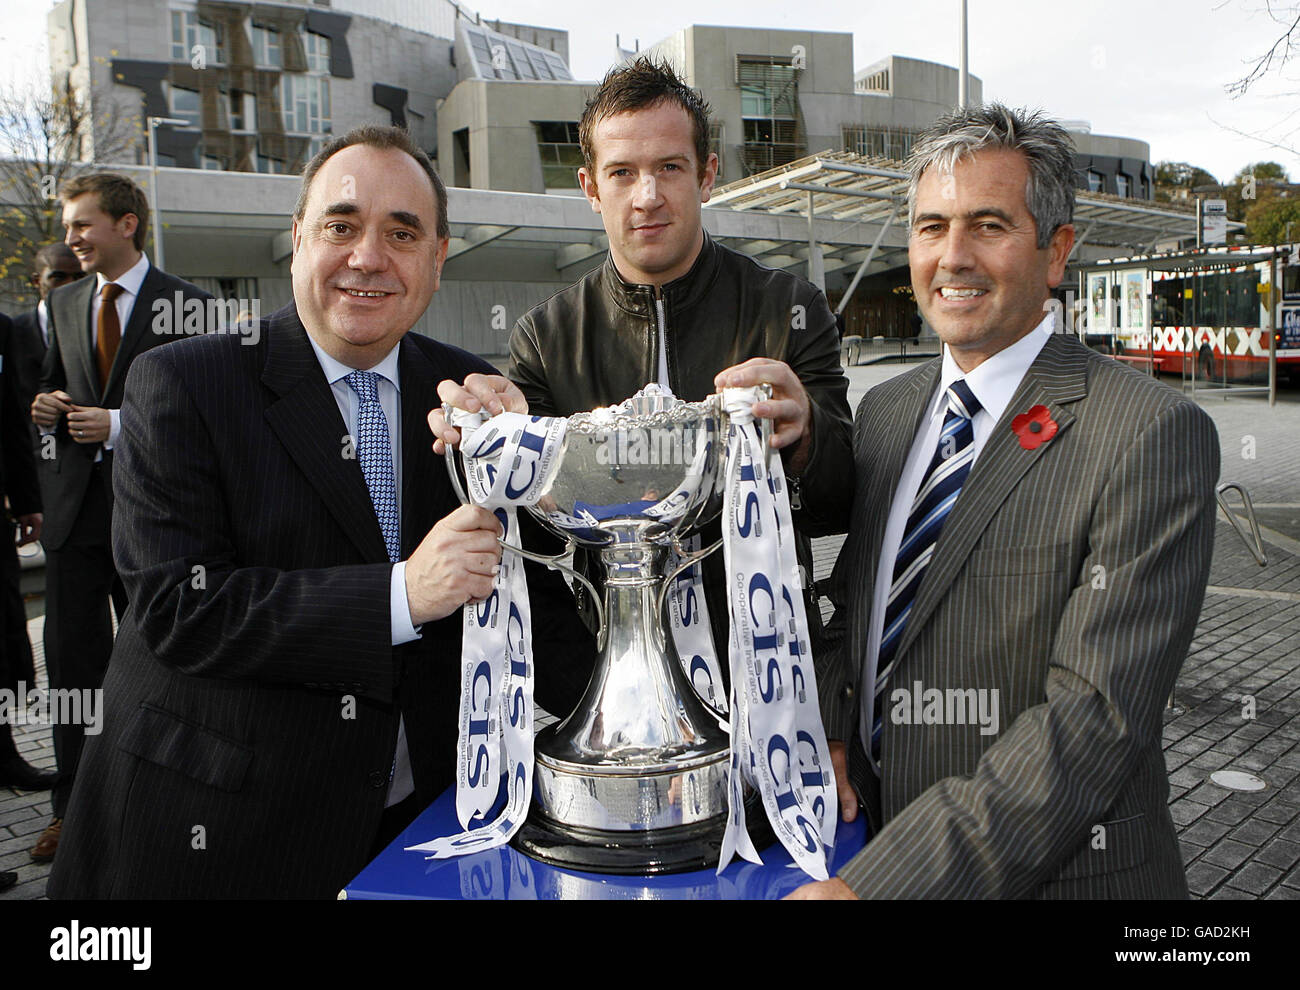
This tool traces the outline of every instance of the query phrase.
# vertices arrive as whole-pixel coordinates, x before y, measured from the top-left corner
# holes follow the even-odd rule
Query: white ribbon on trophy
[[[730,416],[723,519],[723,544],[730,595],[731,749],[728,822],[717,869],[719,874],[737,853],[751,862],[762,863],[745,827],[743,781],[749,781],[760,795],[775,834],[803,870],[816,879],[828,878],[825,851],[833,844],[837,817],[836,790],[819,709],[787,492],[778,454],[767,449],[749,408],[761,398],[758,389],[725,389],[722,403]],[[521,559],[503,551],[502,568],[489,601],[465,610],[456,806],[463,833],[410,847],[441,859],[506,844],[524,821],[532,792],[532,651],[527,593]],[[518,546],[515,506],[535,504],[545,492],[555,468],[567,421],[506,412],[482,423],[482,414],[455,413],[451,424],[461,429],[467,480],[474,503],[494,508],[506,529],[506,541]],[[699,564],[690,570],[691,580],[673,588],[674,638],[692,684],[691,660],[712,661],[711,682],[721,684],[706,611],[695,633],[676,640],[681,603],[705,605]],[[508,801],[495,822],[475,827],[497,803],[502,766],[508,769]],[[669,511],[673,494],[645,512]]]
[[[504,548],[492,592],[484,602],[463,607],[461,700],[456,783],[456,812],[464,832],[406,848],[433,853],[431,858],[443,858],[495,847],[509,841],[524,821],[532,795],[534,756],[534,663],[531,638],[531,614],[522,557]],[[506,412],[484,423],[482,413],[453,412],[452,425],[462,430],[462,452],[467,465],[467,482],[474,503],[492,509],[504,528],[502,539],[508,546],[520,547],[516,506],[535,504],[550,483],[567,423],[564,419],[544,419]],[[507,772],[507,801],[494,822],[482,824],[498,800],[503,765]]]
[[[688,680],[698,695],[717,711],[727,714],[728,705],[712,635],[708,606],[703,593],[702,563],[697,561],[672,580],[669,596],[669,612],[673,642]],[[683,550],[694,553],[700,549],[700,536],[694,535],[683,541]],[[670,550],[669,573],[677,569],[683,559]]]
[[[779,455],[767,447],[750,408],[761,398],[756,388],[724,389],[722,404],[730,419],[723,515],[723,543],[730,600],[731,745],[730,812],[718,868],[719,873],[736,853],[753,862],[762,862],[746,832],[740,775],[757,789],[778,839],[804,871],[816,879],[828,878],[825,852],[834,842],[838,808],[834,778],[817,701],[816,685],[787,491]]]

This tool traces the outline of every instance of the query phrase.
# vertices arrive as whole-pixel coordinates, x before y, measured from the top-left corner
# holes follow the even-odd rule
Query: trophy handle
[[[699,551],[691,552],[683,550],[679,539],[673,538],[673,548],[682,560],[679,566],[672,570],[665,578],[657,599],[656,613],[661,617],[664,613],[664,606],[666,598],[675,577],[720,548],[723,544],[722,538],[710,546]]]
[[[545,555],[507,544],[498,537],[499,546],[529,560],[544,564],[550,569],[558,571],[580,581],[588,590],[596,609],[600,630],[605,630],[605,621],[602,597],[593,584],[587,577],[560,562],[574,551],[577,545],[571,538],[566,538],[566,549],[557,555]],[[462,505],[472,505],[456,464],[455,449],[447,444],[444,452],[449,478],[453,489]],[[444,403],[444,414],[450,422],[450,408]],[[662,595],[659,608],[662,609]]]

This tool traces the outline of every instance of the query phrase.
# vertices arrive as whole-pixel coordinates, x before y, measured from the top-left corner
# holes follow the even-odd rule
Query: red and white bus
[[[1084,265],[1078,270],[1087,341],[1124,358],[1151,358],[1155,370],[1215,381],[1267,381],[1270,337],[1268,311],[1270,296],[1275,305],[1278,380],[1300,381],[1300,255],[1295,244],[1279,246],[1215,247],[1174,253],[1113,259]],[[1268,292],[1275,279],[1278,291]]]

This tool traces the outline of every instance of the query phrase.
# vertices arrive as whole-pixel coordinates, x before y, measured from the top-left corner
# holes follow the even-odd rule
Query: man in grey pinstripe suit
[[[1053,330],[1048,291],[1060,283],[1074,238],[1072,153],[1066,133],[1052,122],[992,104],[944,116],[917,144],[912,157],[910,265],[919,307],[945,344],[944,356],[875,388],[862,399],[855,421],[856,498],[848,540],[837,565],[837,646],[818,658],[823,710],[846,820],[865,809],[874,838],[835,878],[798,889],[797,897],[1186,897],[1187,888],[1172,820],[1161,743],[1161,712],[1195,629],[1211,559],[1220,446],[1211,419],[1181,395]],[[953,421],[967,462],[927,552],[896,567],[924,524],[916,509],[949,463]],[[960,411],[946,398],[950,385],[962,398]]]

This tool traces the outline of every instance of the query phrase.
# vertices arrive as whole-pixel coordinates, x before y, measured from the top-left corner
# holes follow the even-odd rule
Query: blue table
[[[579,872],[542,863],[507,846],[449,860],[426,859],[426,853],[408,852],[402,848],[459,830],[455,815],[454,789],[447,790],[345,888],[346,899],[525,900],[566,899],[629,900],[662,900],[777,899],[810,879],[792,864],[791,857],[779,843],[762,851],[764,866],[736,859],[718,877],[712,869],[654,877],[635,877]],[[832,874],[863,847],[866,838],[865,815],[850,824],[839,822],[831,860]]]

